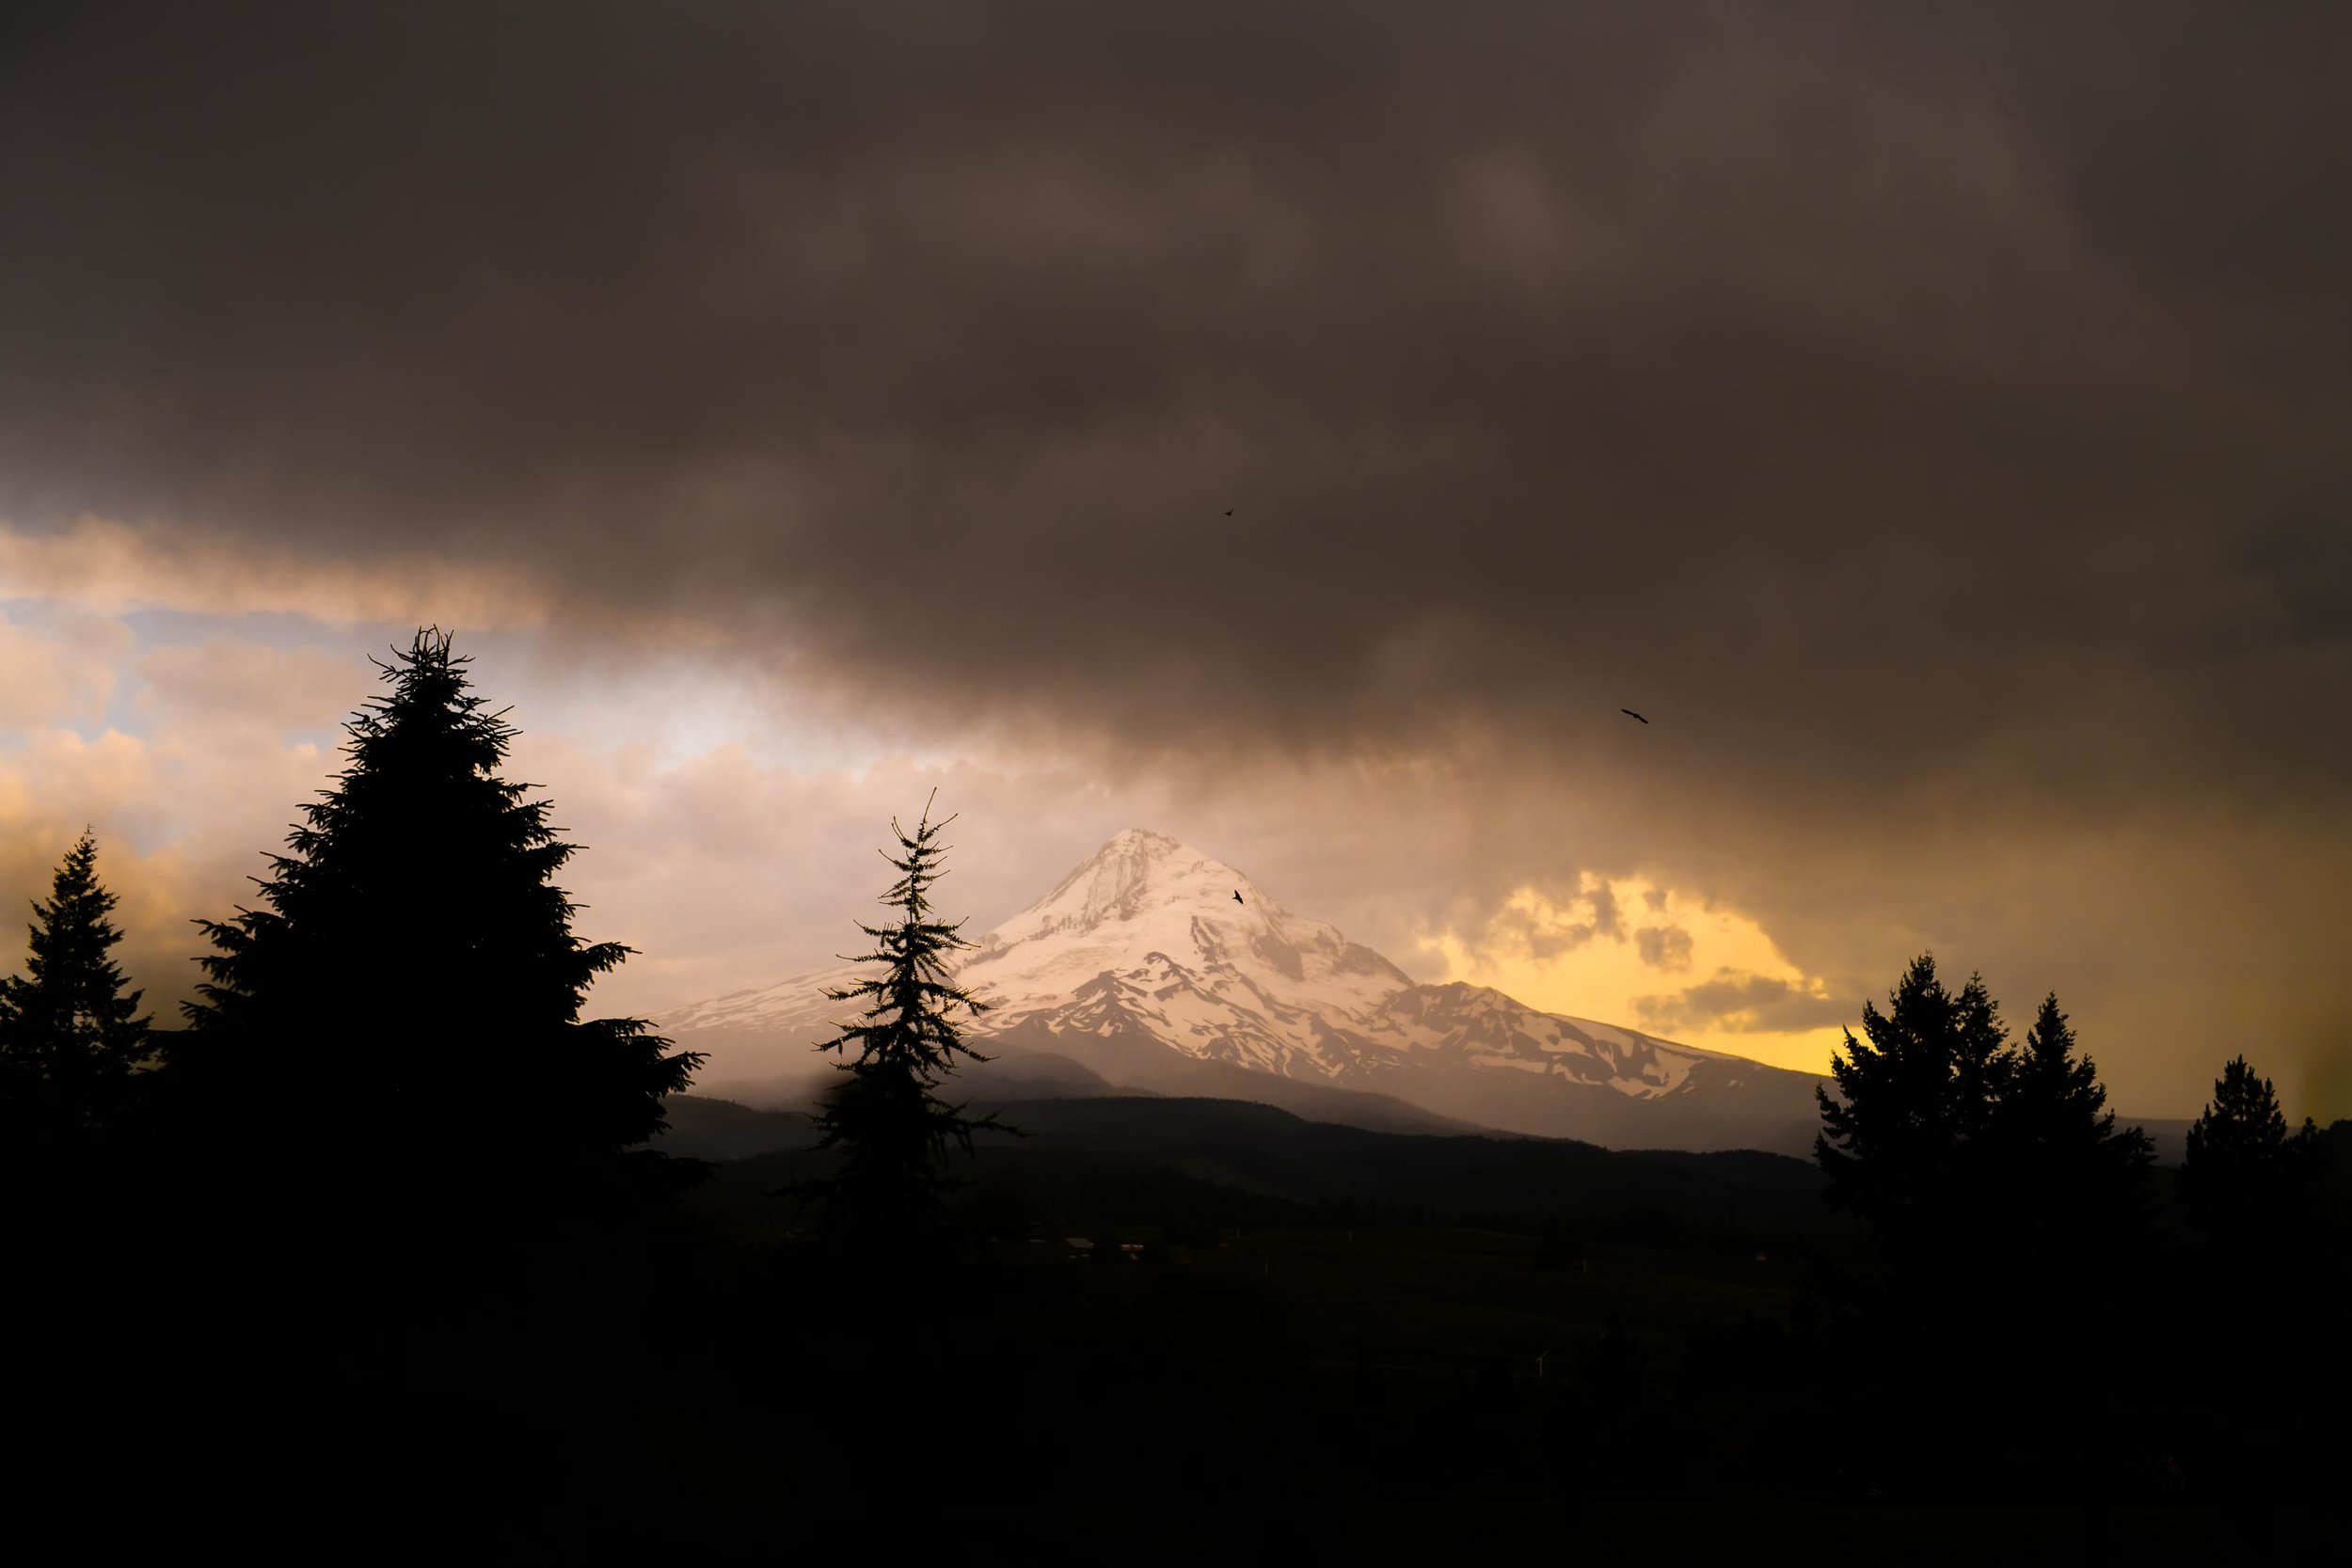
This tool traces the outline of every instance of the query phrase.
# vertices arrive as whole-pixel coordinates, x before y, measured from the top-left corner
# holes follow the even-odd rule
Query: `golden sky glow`
[[[1843,1038],[1840,1025],[1775,1029],[1758,1008],[1723,1013],[1700,1022],[1672,1005],[1684,988],[1708,981],[1778,983],[1798,998],[1828,1002],[1828,984],[1790,961],[1754,917],[1638,878],[1606,880],[1585,872],[1577,895],[1561,903],[1530,887],[1518,891],[1483,933],[1436,932],[1423,939],[1423,947],[1444,958],[1447,979],[1488,986],[1546,1010],[1640,1027],[1677,1040],[1804,1070],[1821,1071]],[[1600,912],[1613,908],[1618,914],[1613,930]]]
[[[262,548],[193,533],[85,515],[54,535],[30,534],[0,523],[0,591],[8,595],[52,599],[100,612],[162,609],[222,615],[271,612],[295,613],[325,624],[354,625],[436,618],[473,626],[532,626],[544,622],[544,596],[523,577],[511,571],[405,556],[359,563],[306,560],[294,549]]]

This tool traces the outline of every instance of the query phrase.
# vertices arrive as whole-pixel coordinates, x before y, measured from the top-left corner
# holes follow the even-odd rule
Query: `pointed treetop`
[[[548,821],[549,804],[500,772],[514,729],[474,691],[449,633],[429,626],[375,665],[384,687],[347,719],[346,766],[303,812],[253,909],[200,925],[213,945],[181,1058],[265,1078],[297,1062],[305,1084],[332,1085],[375,1118],[369,1133],[393,1146],[551,1147],[596,1159],[649,1138],[662,1128],[661,1098],[683,1087],[695,1062],[633,1019],[582,1020],[588,988],[633,951],[620,942],[581,942],[570,927],[577,908],[554,879],[577,850]]]
[[[909,924],[919,922],[929,908],[928,888],[946,873],[935,863],[951,847],[935,842],[938,834],[957,818],[957,813],[934,824],[930,816],[937,795],[935,787],[928,800],[915,832],[910,836],[895,815],[891,820],[892,833],[899,840],[900,853],[897,855],[879,847],[877,852],[902,874],[900,879],[882,895],[879,902],[906,910]],[[953,945],[970,946],[959,939]]]
[[[33,901],[24,974],[0,978],[0,1056],[7,1079],[42,1100],[45,1117],[56,1130],[94,1126],[107,1119],[131,1071],[151,1053],[150,1020],[137,1015],[142,993],[132,988],[111,954],[122,936],[110,918],[119,898],[97,879],[95,835],[87,826],[56,870],[49,899]]]
[[[820,1148],[840,1151],[836,1173],[803,1190],[826,1201],[826,1224],[835,1238],[882,1255],[919,1249],[936,1236],[941,1194],[957,1184],[946,1169],[950,1148],[970,1153],[974,1132],[996,1125],[993,1117],[967,1117],[963,1106],[940,1100],[935,1088],[963,1061],[988,1060],[964,1042],[957,1014],[981,1012],[987,1006],[949,981],[949,954],[975,945],[960,936],[961,924],[930,920],[925,890],[940,875],[938,834],[953,818],[930,820],[935,793],[912,834],[893,817],[900,853],[883,855],[902,874],[882,900],[903,913],[898,925],[859,925],[875,947],[851,961],[875,964],[877,973],[826,993],[834,1001],[862,1003],[863,1010],[817,1049],[836,1054],[845,1074],[819,1117]]]

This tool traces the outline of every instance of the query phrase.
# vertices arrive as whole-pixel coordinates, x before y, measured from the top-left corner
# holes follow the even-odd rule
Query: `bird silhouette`
[[[1230,517],[1234,515],[1234,508],[1229,507],[1223,511],[1223,515]]]
[[[1644,716],[1629,709],[1621,708],[1621,712],[1646,725],[1650,722]]]
[[[1246,903],[1239,892],[1235,891],[1232,895],[1233,899],[1237,904]]]

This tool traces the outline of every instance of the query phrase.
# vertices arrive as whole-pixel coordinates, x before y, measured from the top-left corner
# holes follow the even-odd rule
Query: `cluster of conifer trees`
[[[2054,994],[2044,999],[2022,1043],[2012,1043],[1980,976],[1952,991],[1925,955],[1912,963],[1883,1011],[1871,1005],[1832,1068],[1836,1095],[1819,1090],[1823,1127],[1815,1148],[1830,1203],[1866,1226],[1877,1266],[1848,1329],[1847,1343],[1875,1374],[1851,1386],[1850,1405],[1883,1440],[1874,1464],[1918,1485],[1926,1470],[1998,1496],[2026,1485],[2094,1496],[2115,1483],[2117,1466],[2178,1464],[2176,1455],[2134,1453],[2149,1433],[2186,1433],[2211,1449],[2260,1450],[2265,1422],[2284,1430],[2296,1414],[2267,1371],[2239,1369],[2265,1412],[2191,1382],[2183,1397],[2208,1406],[2185,1425],[2145,1404],[2178,1348],[2216,1338],[2265,1345],[2265,1367],[2341,1364],[2343,1239],[2312,1223],[2320,1185],[2346,1127],[2289,1132],[2272,1084],[2234,1057],[2188,1135],[2176,1204],[2164,1203],[2149,1141],[2139,1128],[2121,1127]],[[2163,1234],[2185,1212],[2193,1235]]]
[[[631,1019],[582,1019],[585,989],[630,950],[573,936],[574,906],[550,879],[574,851],[548,823],[548,805],[499,775],[514,730],[474,692],[446,634],[425,631],[380,670],[388,689],[347,721],[346,767],[309,806],[247,908],[199,924],[211,949],[182,1030],[153,1030],[109,954],[119,939],[87,832],[65,858],[49,901],[37,906],[26,974],[8,982],[0,1018],[0,1054],[16,1191],[86,1187],[92,1164],[115,1166],[168,1147],[176,1183],[253,1188],[263,1167],[300,1171],[342,1206],[419,1208],[485,1192],[569,1195],[662,1173],[660,1156],[627,1154],[662,1129],[662,1097],[686,1086],[696,1061]]]
[[[427,628],[379,670],[387,689],[347,721],[346,766],[304,814],[249,906],[199,925],[211,949],[183,1029],[155,1030],[114,959],[116,897],[99,881],[95,840],[86,832],[58,867],[51,898],[36,905],[25,974],[0,983],[0,1121],[14,1208],[59,1214],[108,1173],[169,1165],[173,1189],[248,1216],[261,1194],[279,1225],[324,1202],[376,1229],[405,1225],[445,1237],[472,1215],[543,1227],[669,1193],[698,1171],[644,1148],[664,1128],[663,1098],[686,1087],[699,1060],[632,1018],[583,1019],[586,989],[632,950],[574,936],[575,906],[552,880],[575,850],[548,823],[548,803],[501,774],[515,730],[474,691],[447,635]],[[833,1043],[847,1073],[823,1119],[825,1143],[843,1151],[839,1171],[816,1188],[833,1237],[871,1253],[921,1250],[937,1236],[949,1157],[979,1127],[934,1092],[959,1058],[978,1059],[961,1041],[955,1014],[979,1006],[948,982],[946,961],[962,939],[928,903],[944,847],[928,810],[913,834],[898,831],[893,924],[866,927],[877,974],[835,998],[866,1005]]]

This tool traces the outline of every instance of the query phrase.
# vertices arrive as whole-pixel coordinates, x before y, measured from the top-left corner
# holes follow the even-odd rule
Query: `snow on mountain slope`
[[[1145,1022],[1162,1042],[1190,1055],[1219,1058],[1283,1075],[1341,1077],[1321,1043],[1332,1025],[1367,1020],[1412,980],[1375,953],[1346,941],[1335,928],[1292,915],[1238,872],[1163,834],[1132,829],[1117,836],[1038,903],[988,934],[961,969],[960,981],[993,1006],[987,1023],[994,1033],[1039,1022],[1050,1033],[1107,1033],[1116,1018]]]
[[[663,1032],[675,1037],[714,1034],[790,1035],[802,1048],[812,1046],[829,1032],[827,1021],[841,1015],[841,1007],[825,997],[826,989],[847,986],[864,972],[862,966],[846,963],[761,988],[741,990],[686,1006],[658,1021]]]
[[[1117,835],[1037,903],[989,932],[959,963],[959,981],[992,1006],[969,1024],[970,1037],[1067,1054],[1117,1081],[1149,1082],[1171,1053],[1280,1076],[1369,1089],[1522,1131],[1570,1131],[1582,1137],[1624,1120],[1606,1103],[1677,1102],[1707,1118],[1765,1089],[1760,1115],[1785,1118],[1807,1078],[1609,1024],[1540,1012],[1493,990],[1459,984],[1423,986],[1329,926],[1293,915],[1237,871],[1164,834],[1133,829]],[[823,995],[860,972],[847,965],[686,1007],[661,1023],[682,1044],[711,1053],[704,1080],[721,1084],[813,1069],[813,1052],[846,1009]]]

